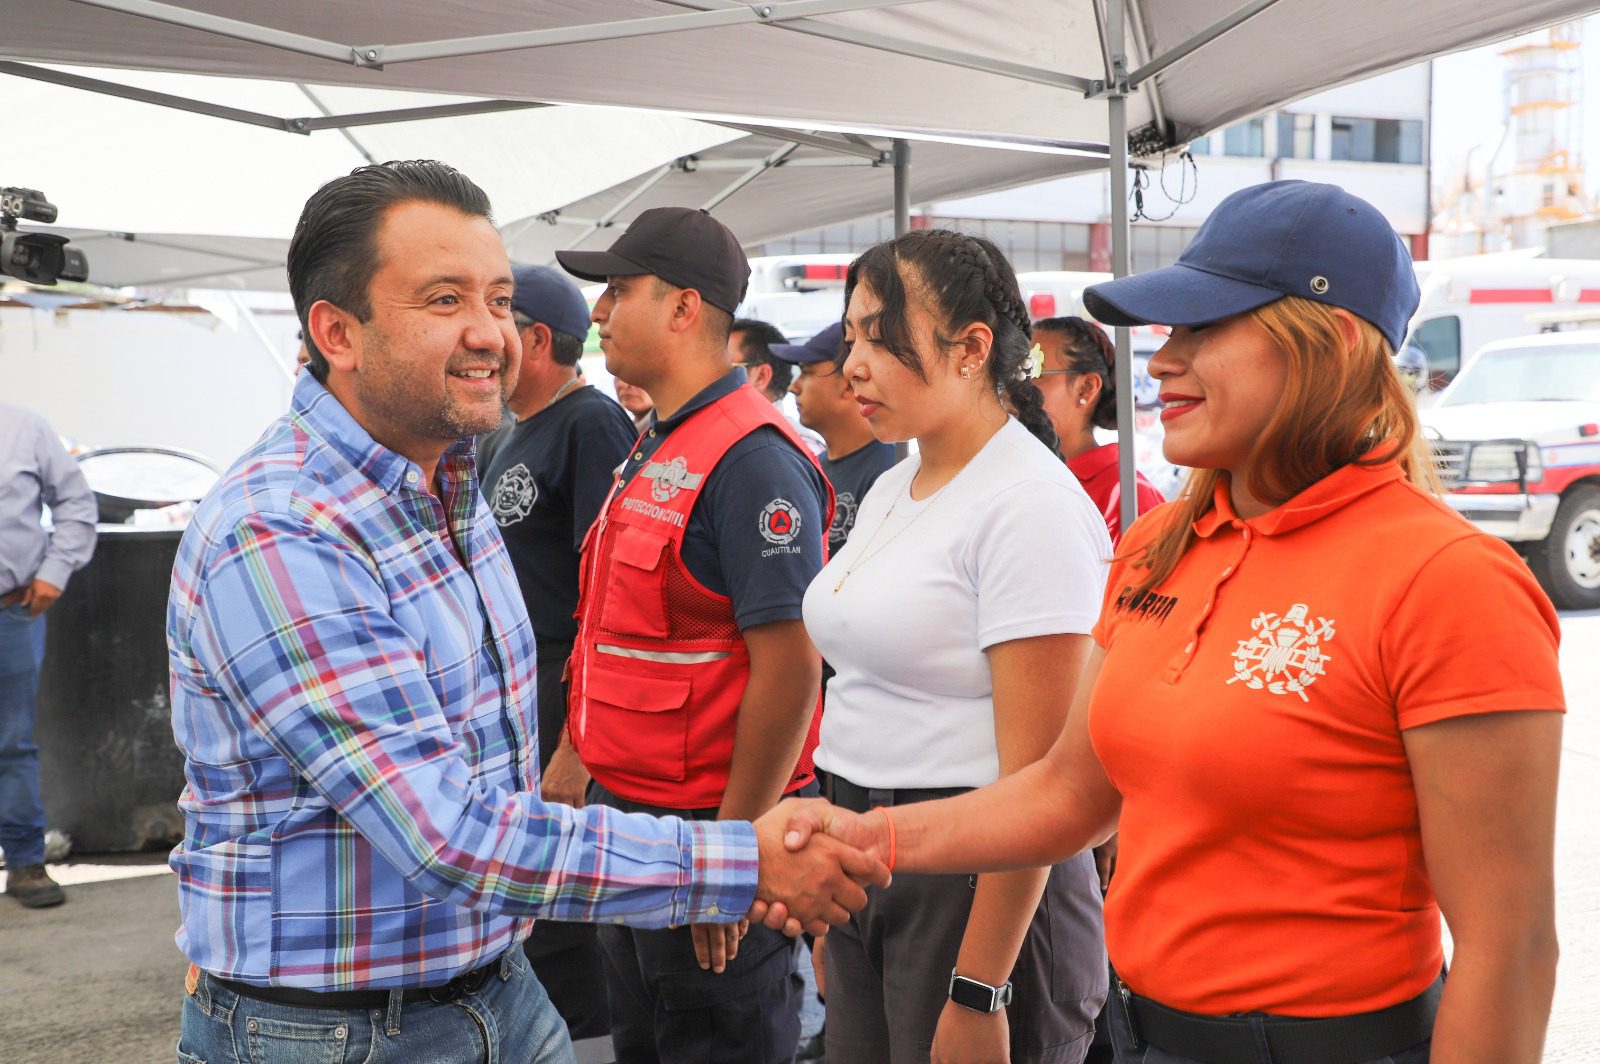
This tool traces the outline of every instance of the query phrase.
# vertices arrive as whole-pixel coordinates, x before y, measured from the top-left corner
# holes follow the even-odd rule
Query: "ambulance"
[[[1486,343],[1537,332],[1535,317],[1585,308],[1600,309],[1600,261],[1548,259],[1527,251],[1416,263],[1421,295],[1419,307],[1412,319],[1406,343],[1421,348],[1429,361],[1431,390],[1445,387]]]
[[[1563,609],[1600,609],[1600,328],[1522,336],[1490,343],[1467,364],[1434,405],[1419,412],[1450,506],[1475,526],[1510,543],[1522,555],[1554,603]]]

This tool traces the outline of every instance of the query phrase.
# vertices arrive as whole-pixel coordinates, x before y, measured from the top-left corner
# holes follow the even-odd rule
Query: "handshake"
[[[819,799],[790,799],[781,802],[754,822],[759,852],[757,895],[747,918],[794,937],[805,931],[819,936],[865,906],[867,885],[888,886],[894,858],[893,825],[884,811],[859,815]]]

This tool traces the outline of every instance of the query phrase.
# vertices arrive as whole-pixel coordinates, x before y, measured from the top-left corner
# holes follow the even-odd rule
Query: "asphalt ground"
[[[67,887],[69,903],[56,909],[28,911],[9,899],[0,899],[0,1064],[170,1064],[174,1059],[186,962],[172,942],[178,914],[175,883],[160,853],[76,858],[50,869]],[[1562,956],[1545,1057],[1546,1064],[1600,1063],[1600,611],[1563,615],[1562,668],[1569,704],[1564,743],[1557,848],[1558,919]]]

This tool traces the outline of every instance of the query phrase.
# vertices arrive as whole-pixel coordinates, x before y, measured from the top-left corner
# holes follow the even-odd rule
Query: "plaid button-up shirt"
[[[750,825],[651,818],[598,807],[575,810],[538,801],[534,638],[506,550],[478,489],[470,441],[452,448],[441,460],[437,498],[417,465],[377,444],[321,384],[303,372],[290,409],[227,473],[199,508],[178,552],[167,616],[174,731],[186,758],[186,837],[170,858],[180,882],[180,947],[201,968],[240,981],[324,990],[434,985],[483,963],[525,937],[533,916],[651,926],[736,919],[755,891],[756,850]]]

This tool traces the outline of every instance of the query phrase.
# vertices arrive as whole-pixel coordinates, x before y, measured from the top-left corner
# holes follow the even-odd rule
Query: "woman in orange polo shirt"
[[[1431,465],[1410,400],[1390,361],[1419,298],[1407,250],[1377,210],[1334,186],[1278,181],[1236,192],[1219,206],[1174,267],[1091,287],[1085,302],[1101,321],[1173,325],[1172,339],[1150,362],[1161,385],[1167,458],[1196,470],[1180,499],[1138,520],[1114,561],[1090,667],[1096,680],[1045,760],[960,798],[857,815],[818,804],[795,807],[793,846],[816,826],[880,853],[896,869],[917,872],[1009,868],[1053,862],[1120,831],[1120,861],[1106,904],[1107,947],[1120,979],[1113,1036],[1123,1064],[1538,1062],[1554,987],[1553,834],[1563,699],[1557,661],[1557,617],[1525,566],[1505,544],[1474,530],[1431,494]],[[1442,980],[1441,911],[1455,941],[1448,981]]]

